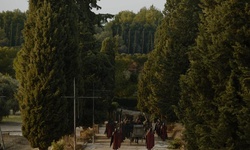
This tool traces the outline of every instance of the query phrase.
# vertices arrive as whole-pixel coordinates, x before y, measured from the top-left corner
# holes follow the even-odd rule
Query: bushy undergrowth
[[[63,138],[56,142],[52,142],[51,150],[70,150],[74,148],[74,137],[73,135],[71,136],[64,136]],[[93,134],[93,130],[89,128],[84,128],[80,133],[80,137],[76,137],[78,138],[76,140],[81,142],[84,143],[89,142],[92,138]],[[76,145],[76,150],[81,150],[83,149],[83,145]]]
[[[172,141],[170,141],[170,144],[168,148],[175,149],[180,149],[182,146],[182,140],[180,139],[175,139]]]

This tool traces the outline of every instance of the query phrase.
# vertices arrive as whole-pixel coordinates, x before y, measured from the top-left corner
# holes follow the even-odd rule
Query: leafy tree
[[[155,55],[156,51],[154,50],[148,54],[148,58],[146,62],[145,62],[142,70],[139,76],[138,85],[138,93],[137,95],[138,99],[137,108],[143,112],[146,112],[152,114],[152,116],[160,116],[160,111],[156,104],[152,100],[152,94],[151,87],[155,80],[154,73],[156,64],[155,63]]]
[[[174,110],[173,106],[177,105],[180,97],[179,92],[180,92],[179,81],[180,75],[185,73],[189,66],[187,54],[189,47],[193,45],[198,31],[198,25],[199,19],[198,14],[200,10],[198,5],[200,1],[172,0],[166,2],[165,8],[166,15],[161,24],[158,28],[156,33],[155,46],[154,52],[149,54],[153,59],[148,59],[152,61],[145,64],[145,70],[143,73],[139,87],[142,88],[146,87],[149,91],[148,98],[143,97],[143,89],[139,96],[140,102],[139,106],[142,110],[151,105],[149,112],[154,115],[166,120],[172,122],[177,120]],[[143,103],[147,103],[149,105],[144,106]]]
[[[136,14],[130,11],[122,11],[118,13],[115,17],[113,21],[109,22],[106,26],[109,26],[109,31],[111,25],[112,35],[115,36],[120,36],[124,42],[122,47],[119,52],[122,53],[134,54],[137,53],[147,53],[153,49],[154,45],[154,34],[156,29],[163,17],[163,14],[153,6],[152,6],[148,9],[144,7]]]
[[[69,75],[71,70],[73,75],[76,75],[73,68],[77,66],[75,61],[77,61],[76,55],[77,49],[77,38],[76,25],[77,15],[75,12],[76,8],[74,3],[70,1],[66,3],[59,3],[56,1],[29,1],[29,12],[24,31],[25,42],[15,61],[16,77],[20,83],[17,96],[20,106],[21,113],[23,121],[22,128],[23,135],[28,139],[32,147],[37,147],[40,149],[46,149],[51,145],[52,141],[57,140],[62,136],[69,132],[69,118],[70,116],[67,111],[67,100],[61,97],[66,93],[67,86],[66,81],[73,80]]]
[[[13,48],[5,47],[0,47],[0,72],[3,74],[7,74],[11,76],[12,77],[16,76],[15,75],[15,72],[13,68],[13,61],[16,56],[18,51],[19,51],[20,48],[15,48],[11,47]]]
[[[19,110],[19,107],[18,102],[15,97],[15,94],[17,90],[18,86],[18,85],[17,81],[8,75],[4,75],[0,73],[0,100],[1,105],[0,117],[0,121],[3,116],[5,116],[9,115],[10,108],[11,109],[12,109],[14,113]]]
[[[151,7],[147,9],[146,7],[141,8],[140,10],[135,16],[133,20],[134,23],[138,23],[145,26],[148,25],[153,27],[157,27],[163,17],[162,13],[158,10],[152,5],[153,6],[149,6]]]
[[[250,119],[249,115],[242,115],[249,112],[249,95],[247,91],[249,87],[248,83],[249,77],[249,64],[245,62],[249,59],[249,43],[245,40],[249,38],[249,7],[247,1],[217,1],[215,2],[204,0],[202,2],[203,15],[201,13],[201,23],[199,27],[200,34],[197,38],[196,45],[190,54],[191,67],[186,75],[181,78],[182,95],[180,103],[180,117],[186,128],[185,136],[186,136],[188,149],[248,149],[249,145],[249,126],[246,122]]]
[[[86,88],[86,90],[85,94],[90,97],[94,96],[97,97],[101,97],[94,101],[95,112],[95,123],[99,123],[105,119],[106,119],[106,115],[105,115],[108,109],[113,99],[114,95],[114,58],[115,60],[114,43],[113,38],[108,38],[103,41],[101,52],[91,51],[91,50],[87,52],[88,56],[84,57],[84,65],[83,67],[86,74],[82,77],[85,79],[84,84]],[[82,117],[80,117],[79,124],[87,125],[91,125],[93,123],[91,117],[92,119],[93,115],[92,108],[88,107],[93,105],[93,99],[85,99],[83,104],[81,104],[84,109],[81,110],[80,113]]]
[[[137,54],[133,55],[127,54],[117,54],[115,60],[116,60],[115,67],[115,97],[118,98],[135,98],[137,94],[137,91],[138,77],[143,65],[146,61],[147,60],[147,56],[144,54]]]
[[[109,14],[100,14],[98,15],[94,13],[92,9],[100,9],[100,6],[97,5],[97,0],[77,0],[79,19],[78,25],[79,23],[79,48],[80,60],[79,73],[77,77],[77,91],[79,96],[93,96],[93,93],[100,97],[101,97],[103,93],[97,92],[95,91],[106,90],[105,84],[101,81],[107,76],[107,72],[109,69],[110,65],[107,58],[104,54],[100,53],[101,46],[98,42],[102,42],[96,40],[94,35],[97,33],[95,29],[100,27],[101,23],[105,23],[106,19],[113,16]],[[79,107],[78,116],[79,116],[78,121],[78,125],[90,125],[93,123],[91,118],[93,113],[88,113],[92,111],[89,106],[92,105],[93,99],[78,99],[77,104],[78,109]],[[106,104],[104,100],[97,99],[95,102],[95,114],[103,114],[106,110]],[[100,122],[107,116],[96,115],[95,122]],[[100,107],[104,105],[104,109]],[[102,116],[99,118],[96,116]]]
[[[9,109],[8,109],[6,101],[4,96],[1,95],[0,100],[0,123],[2,120],[2,118],[9,115]]]
[[[106,67],[107,67],[108,70],[107,71],[108,76],[106,77],[105,77],[107,81],[106,82],[107,90],[109,90],[112,94],[111,93],[110,98],[112,98],[114,97],[114,93],[112,92],[114,92],[115,84],[115,38],[107,38],[103,41],[102,46],[101,53],[105,53],[104,54],[107,58],[108,63]]]
[[[22,12],[18,9],[17,9],[13,11],[4,11],[0,13],[0,28],[2,28],[5,32],[7,43],[8,41],[7,45],[3,45],[6,46],[21,46],[21,45],[23,42],[23,37],[21,31],[22,31],[24,27],[24,23],[26,19],[26,13],[24,12]]]
[[[3,46],[7,46],[8,44],[8,40],[5,33],[4,29],[0,28],[0,46],[2,47]]]
[[[111,24],[108,23],[103,27],[96,26],[95,28],[96,34],[94,35],[96,40],[97,40],[98,43],[96,43],[100,45],[96,46],[101,48],[102,42],[102,41],[109,37],[112,37],[112,33]]]

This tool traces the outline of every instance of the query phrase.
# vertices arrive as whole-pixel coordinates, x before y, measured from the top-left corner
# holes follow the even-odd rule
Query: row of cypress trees
[[[138,106],[141,110],[145,110],[158,116],[162,115],[169,121],[173,121],[180,120],[185,127],[184,138],[186,142],[187,149],[199,149],[204,150],[211,149],[249,149],[250,143],[250,127],[249,78],[249,67],[250,47],[249,43],[250,29],[249,23],[250,19],[250,9],[248,1],[231,0],[227,1],[219,0],[215,1],[207,0],[167,0],[165,7],[165,17],[156,34],[156,46],[153,52],[149,55],[149,59],[145,66],[140,78],[138,96],[139,101]]]
[[[138,53],[145,54],[146,54],[152,50],[154,46],[154,34],[158,25],[159,25],[163,17],[163,14],[153,6],[151,6],[151,7],[147,9],[146,7],[142,8],[141,9],[138,13],[135,13],[131,11],[122,11],[115,15],[114,19],[106,24],[105,27],[104,31],[108,32],[110,32],[114,36],[119,36],[122,40],[122,46],[119,51],[119,53],[134,54]],[[105,34],[105,32],[101,33]]]
[[[13,11],[4,11],[0,12],[0,46],[11,46],[9,47],[20,46],[23,42],[23,40],[22,31],[24,27],[24,23],[26,19],[26,13],[21,11],[17,9]]]
[[[180,104],[180,117],[187,130],[186,137],[189,149],[248,149],[250,145],[250,118],[249,113],[250,109],[249,96],[249,59],[250,49],[249,45],[250,27],[249,25],[250,9],[248,1],[224,1],[220,0],[215,2],[204,0],[201,6],[203,12],[199,28],[199,34],[196,40],[196,44],[189,55],[190,64],[190,68],[186,74],[181,77],[181,88],[182,90]]]

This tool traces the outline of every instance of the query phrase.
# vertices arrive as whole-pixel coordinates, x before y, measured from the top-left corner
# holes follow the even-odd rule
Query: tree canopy
[[[113,37],[116,36],[120,36],[123,41],[123,42],[118,52],[121,53],[133,54],[138,53],[143,53],[145,54],[153,50],[154,44],[154,34],[158,25],[159,25],[163,17],[163,14],[153,6],[149,7],[151,8],[145,8],[147,7],[142,8],[137,14],[131,11],[122,11],[115,15],[113,20],[112,20],[106,24],[104,30],[106,32],[101,32],[100,34],[104,34],[105,33],[107,36],[107,31],[113,35]]]
[[[16,46],[21,46],[21,45],[23,42],[23,36],[22,31],[24,28],[24,23],[26,19],[26,12],[21,12],[21,11],[17,9],[13,11],[4,11],[0,13],[0,46],[11,46],[9,47]],[[5,37],[4,41],[2,41],[2,30],[4,33]]]
[[[198,32],[198,25],[199,19],[198,14],[200,11],[199,6],[198,8],[199,1],[173,0],[168,0],[165,6],[165,16],[159,27],[157,29],[155,37],[155,48],[152,53],[149,54],[148,62],[145,63],[144,68],[139,80],[138,107],[142,110],[148,110],[150,114],[156,117],[160,117],[170,122],[176,121],[177,119],[176,114],[175,116],[174,108],[178,103],[180,95],[179,96],[180,91],[179,82],[180,75],[185,73],[189,66],[187,54],[189,51],[189,47],[193,45],[195,41],[195,38]]]
[[[14,78],[15,76],[15,70],[13,68],[13,64],[14,58],[16,58],[17,53],[20,49],[21,48],[7,47],[0,47],[0,73],[5,74],[7,74]]]
[[[200,14],[201,22],[199,26],[199,35],[196,40],[196,45],[189,54],[190,68],[186,74],[181,77],[181,96],[179,112],[179,117],[184,124],[186,129],[185,135],[188,149],[249,149],[249,133],[250,127],[248,122],[250,118],[249,113],[250,108],[249,105],[249,63],[245,63],[249,60],[249,45],[247,39],[249,39],[249,6],[247,1],[218,1],[214,2],[206,0],[202,0],[201,8],[204,12]]]
[[[18,86],[18,85],[17,81],[8,75],[3,75],[1,72],[0,74],[0,122],[2,119],[2,117],[7,116],[8,116],[11,109],[12,109],[14,113],[19,109],[18,103],[15,97],[15,93],[16,93]]]
[[[74,130],[70,125],[69,118],[72,115],[67,111],[68,103],[66,99],[62,98],[66,93],[68,83],[74,79],[71,77],[75,75],[77,56],[77,33],[75,30],[77,29],[77,19],[76,6],[71,0],[66,3],[57,3],[57,1],[29,1],[29,12],[24,31],[24,38],[25,42],[22,48],[18,53],[18,56],[15,62],[16,77],[20,83],[17,95],[20,107],[23,122],[22,125],[22,130],[23,134],[29,141],[32,147],[37,147],[40,149],[46,149],[51,145],[52,141],[57,140],[67,133],[69,129]]]

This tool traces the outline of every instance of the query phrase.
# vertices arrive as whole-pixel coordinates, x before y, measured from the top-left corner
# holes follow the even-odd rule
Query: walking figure
[[[162,122],[162,125],[160,131],[160,136],[163,141],[166,141],[164,140],[168,139],[167,131],[167,127],[164,122],[163,124]]]
[[[106,125],[105,133],[109,139],[111,137],[114,130],[115,126],[113,122],[114,121],[110,121],[110,119]]]
[[[113,148],[112,146],[113,150],[118,150],[121,146],[121,142],[122,138],[121,140],[122,136],[118,128],[116,128],[113,133],[111,139],[110,144],[110,148],[113,143]]]
[[[155,142],[154,137],[154,132],[151,127],[146,134],[146,146],[147,150],[151,150],[154,146]]]

